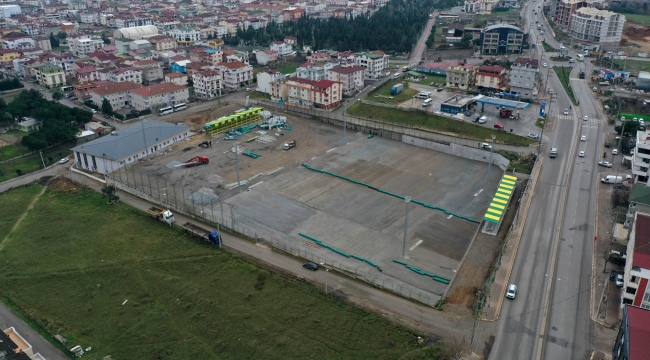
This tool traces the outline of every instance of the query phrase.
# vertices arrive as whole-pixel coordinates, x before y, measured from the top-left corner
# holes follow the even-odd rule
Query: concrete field
[[[232,141],[224,141],[222,136],[213,138],[213,148],[204,149],[194,146],[208,137],[201,134],[162,155],[115,175],[116,179],[133,184],[153,196],[229,226],[235,223],[237,229],[283,246],[293,253],[339,268],[379,285],[405,293],[422,292],[432,296],[426,303],[434,303],[448,286],[412,271],[392,260],[398,259],[426,272],[449,279],[453,277],[479,225],[411,202],[409,206],[406,259],[401,257],[404,233],[405,201],[358,184],[304,168],[302,163],[339,174],[384,190],[440,207],[457,214],[481,220],[489,204],[503,172],[494,165],[486,184],[488,165],[482,162],[473,161],[378,137],[368,138],[364,135],[347,132],[348,146],[342,146],[343,129],[289,115],[288,121],[294,130],[283,132],[285,136],[276,136],[276,130],[269,131],[277,140],[268,144],[244,141],[258,135],[253,132],[238,139],[244,148],[262,155],[258,160],[240,154],[240,179],[245,180],[261,173],[238,193],[237,189],[229,189],[224,185],[237,182]],[[298,234],[307,234],[341,251],[367,259],[378,265],[381,271],[362,261],[342,256],[327,248],[320,247]],[[195,155],[208,155],[210,164],[188,168],[175,166]],[[287,140],[297,140],[297,147],[288,151],[280,149]]]

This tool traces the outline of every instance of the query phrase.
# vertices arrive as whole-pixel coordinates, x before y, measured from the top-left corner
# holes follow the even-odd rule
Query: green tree
[[[118,200],[119,200],[119,196],[116,195],[116,191],[117,191],[116,187],[113,185],[108,185],[103,186],[101,189],[103,196],[108,196],[109,200],[109,203],[113,203]]]
[[[102,103],[101,109],[104,114],[111,114],[113,113],[113,109],[112,106],[109,101],[105,98]]]
[[[62,100],[61,99],[65,96],[58,90],[56,90],[52,95],[52,99],[56,101]]]
[[[59,46],[59,41],[58,39],[54,37],[53,33],[51,32],[49,37],[50,43],[53,49],[54,48]]]

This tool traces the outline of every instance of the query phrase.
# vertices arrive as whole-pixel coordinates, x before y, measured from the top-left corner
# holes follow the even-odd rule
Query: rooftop
[[[530,65],[532,67],[539,67],[539,63],[538,59],[532,59],[524,58],[520,57],[515,60],[514,63],[515,64],[522,66]]]
[[[642,184],[633,184],[631,192],[629,196],[629,203],[638,203],[650,206],[650,187]]]
[[[101,157],[105,157],[114,160],[118,160],[141,151],[145,148],[145,139],[149,139],[146,143],[147,146],[156,142],[154,139],[164,140],[186,131],[190,128],[188,126],[146,119],[140,124],[133,125],[129,127],[119,131],[114,135],[105,136],[76,147],[71,150]],[[141,135],[144,127],[144,136]]]
[[[187,89],[187,87],[171,83],[162,83],[158,84],[145,87],[139,88],[131,90],[132,93],[137,94],[144,97],[149,97],[176,91],[180,90]]]
[[[636,230],[633,253],[632,257],[633,261],[633,266],[637,266],[646,269],[650,269],[650,215],[639,213],[637,213],[635,225]]]
[[[647,359],[650,352],[650,331],[650,310],[648,310],[628,305],[626,307],[629,330],[628,334],[629,338],[629,360],[638,360]]]
[[[442,102],[441,105],[448,105],[460,107],[473,102],[477,99],[473,96],[458,95],[454,95],[454,96]]]
[[[362,66],[355,66],[343,67],[339,66],[331,69],[329,71],[338,73],[343,74],[349,74],[360,71],[364,71],[366,68]]]
[[[99,86],[90,90],[90,91],[98,94],[102,96],[108,95],[116,93],[123,92],[131,90],[142,87],[143,85],[132,82],[126,82],[112,83],[104,85]]]

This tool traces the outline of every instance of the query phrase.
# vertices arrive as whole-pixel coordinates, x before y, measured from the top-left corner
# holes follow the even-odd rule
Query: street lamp
[[[404,232],[403,241],[402,258],[405,258],[405,250],[407,234],[408,216],[408,205],[411,200],[411,197],[406,196],[408,197],[405,197],[405,215]]]
[[[486,184],[487,184],[489,180],[490,170],[491,172],[492,158],[494,145],[494,141],[496,137],[495,135],[491,135],[492,141],[490,149],[490,158],[489,162],[487,175],[486,180]]]
[[[327,295],[328,291],[328,273],[330,269],[326,267],[324,263],[320,263],[320,265],[324,267],[326,271],[326,275],[325,292]]]

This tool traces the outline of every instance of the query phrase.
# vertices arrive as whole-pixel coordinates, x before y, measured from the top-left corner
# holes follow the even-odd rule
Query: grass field
[[[7,236],[18,219],[20,218],[31,202],[41,190],[41,186],[35,185],[18,188],[10,192],[6,193],[0,195],[0,243]]]
[[[404,101],[412,99],[419,91],[412,89],[408,87],[408,82],[397,81],[391,80],[382,85],[380,88],[370,94],[368,98],[370,101],[387,104],[392,104],[394,105]],[[396,95],[391,95],[391,88],[395,85],[400,83],[404,83],[404,87],[401,93]]]
[[[566,67],[555,66],[553,69],[557,75],[561,83],[568,95],[573,104],[577,104],[574,93],[571,86],[570,81],[570,74],[573,67]]]
[[[650,25],[650,15],[641,14],[629,13],[620,13],[625,16],[626,20],[636,23],[644,25]]]
[[[59,160],[63,157],[69,155],[71,146],[70,144],[63,145],[44,150],[43,151],[43,160],[38,153],[29,155],[21,158],[0,164],[0,182],[19,176],[17,170],[19,170],[21,174],[26,174],[43,168],[43,161],[48,166]],[[4,150],[0,148],[0,156],[3,156]],[[9,150],[14,151],[10,145]],[[14,156],[9,156],[5,158],[10,158]],[[15,148],[24,149],[21,147],[17,147]]]
[[[348,113],[361,117],[379,119],[395,123],[399,123],[431,129],[433,131],[450,134],[454,134],[454,136],[482,141],[487,139],[491,139],[491,135],[496,135],[496,139],[499,143],[526,146],[534,142],[533,140],[508,133],[496,131],[490,128],[476,125],[467,122],[455,120],[426,113],[422,111],[404,111],[399,109],[374,106],[357,102],[348,109]]]
[[[279,71],[283,73],[284,74],[288,74],[295,73],[297,68],[300,64],[293,62],[280,62],[277,67]]]
[[[614,69],[621,69],[621,71],[624,67],[626,71],[630,71],[637,76],[639,71],[650,71],[650,62],[643,61],[627,60],[621,60],[617,59],[613,61]],[[610,67],[612,63],[610,59],[605,59],[607,60],[603,60],[603,64],[607,67]]]
[[[278,359],[303,358],[328,359],[439,359],[438,350],[447,346],[442,343],[425,350],[418,343],[415,335],[381,317],[327,296],[312,286],[274,274],[237,256],[196,241],[180,232],[148,218],[147,214],[123,204],[108,206],[105,199],[93,191],[71,190],[64,192],[50,189],[46,191],[16,230],[9,237],[0,255],[0,294],[5,302],[52,333],[63,335],[71,344],[94,348],[83,359],[101,359],[109,354],[114,359]],[[32,186],[0,195],[2,228],[6,229],[34,197],[40,186]],[[8,217],[3,216],[9,209],[14,213]]]

